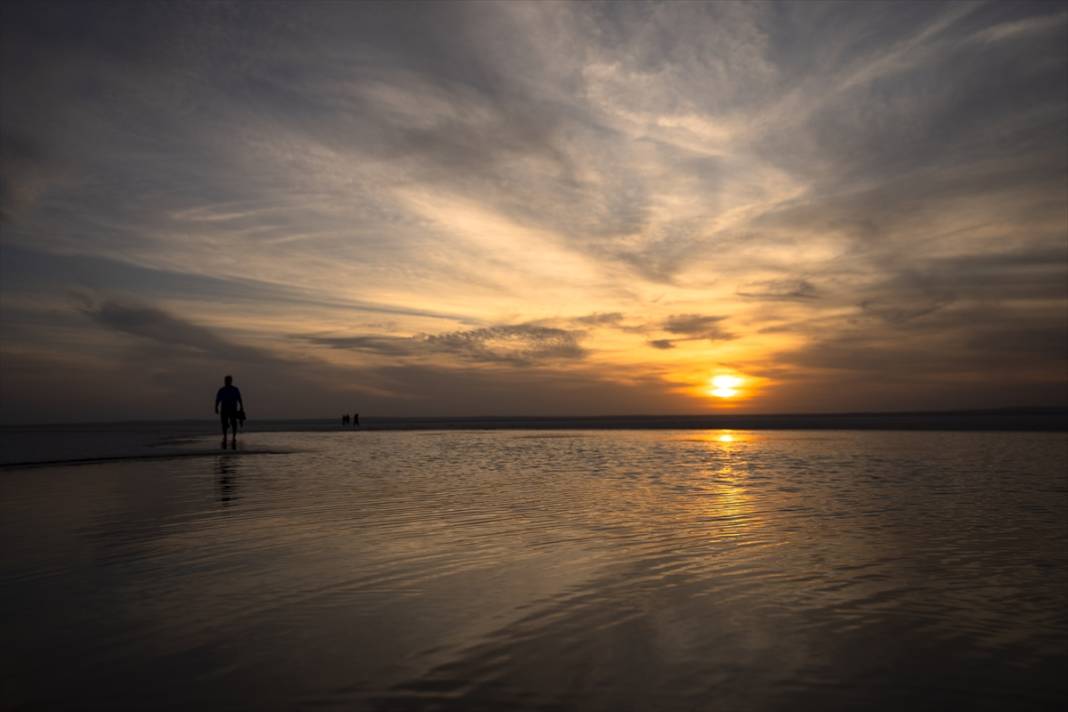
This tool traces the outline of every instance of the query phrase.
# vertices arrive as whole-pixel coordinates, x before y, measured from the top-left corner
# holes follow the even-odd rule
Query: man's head
[[[230,385],[231,385],[233,379],[231,375],[226,375],[224,379],[225,385],[229,386]]]

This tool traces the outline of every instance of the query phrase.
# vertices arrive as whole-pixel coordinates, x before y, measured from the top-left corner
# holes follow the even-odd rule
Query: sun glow
[[[739,392],[738,388],[744,380],[736,376],[726,375],[716,375],[711,380],[711,386],[708,391],[709,394],[721,398],[731,398],[736,396]]]

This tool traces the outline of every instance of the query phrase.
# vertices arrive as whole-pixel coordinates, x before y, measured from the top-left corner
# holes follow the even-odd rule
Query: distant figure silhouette
[[[342,423],[343,427],[348,425],[350,421],[350,417],[347,413],[342,416]]]
[[[228,427],[232,430],[231,448],[236,450],[236,436],[238,424],[239,414],[243,415],[243,402],[241,394],[238,388],[232,385],[232,376],[228,375],[224,379],[225,385],[218,390],[215,401],[215,412],[220,415],[223,436],[221,448],[225,449],[227,443],[226,439]]]
[[[358,413],[354,413],[352,417],[353,429],[357,429],[360,427],[359,422],[359,415]]]

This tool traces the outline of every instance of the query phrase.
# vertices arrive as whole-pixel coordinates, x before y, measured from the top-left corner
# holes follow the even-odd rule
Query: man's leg
[[[230,424],[232,432],[232,437],[231,448],[236,450],[236,437],[238,426],[236,413],[230,414]]]
[[[226,413],[222,412],[220,415],[220,419],[222,430],[222,444],[221,446],[224,450],[226,447],[227,437],[228,421]]]

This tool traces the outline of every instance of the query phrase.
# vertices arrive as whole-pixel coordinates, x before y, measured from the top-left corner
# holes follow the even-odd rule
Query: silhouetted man
[[[239,411],[243,411],[243,402],[241,394],[238,388],[232,385],[232,376],[228,375],[224,377],[225,385],[218,390],[215,401],[215,412],[220,414],[223,438],[221,448],[226,449],[226,439],[228,427],[232,429],[232,449],[236,449],[236,436]]]
[[[357,430],[360,426],[359,425],[359,415],[360,414],[356,413],[352,416],[353,428]]]

